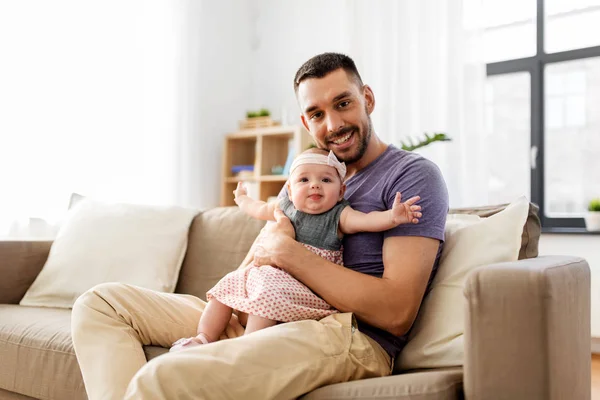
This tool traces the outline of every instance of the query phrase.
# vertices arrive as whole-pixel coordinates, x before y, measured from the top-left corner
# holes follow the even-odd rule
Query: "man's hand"
[[[278,206],[274,211],[275,218],[275,222],[270,222],[264,227],[255,244],[254,260],[253,261],[254,265],[265,265],[278,266],[278,257],[289,249],[290,239],[295,240],[295,231],[289,219],[283,213]]]
[[[396,195],[391,212],[391,221],[394,226],[402,224],[410,223],[417,224],[422,216],[420,211],[421,207],[415,204],[420,198],[419,196],[415,196],[409,199],[403,203],[401,201],[401,193],[397,191]]]

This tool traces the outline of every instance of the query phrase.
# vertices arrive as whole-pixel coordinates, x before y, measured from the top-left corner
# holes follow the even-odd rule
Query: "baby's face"
[[[335,168],[330,166],[315,164],[304,164],[297,167],[293,172],[289,180],[289,184],[288,188],[289,196],[296,209],[309,214],[320,214],[330,210],[343,198],[343,189],[341,180]]]

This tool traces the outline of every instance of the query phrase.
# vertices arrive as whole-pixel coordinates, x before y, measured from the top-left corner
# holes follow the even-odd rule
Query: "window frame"
[[[486,73],[487,77],[527,71],[530,75],[531,102],[530,106],[531,124],[531,152],[537,147],[535,167],[530,165],[531,181],[531,201],[539,206],[539,214],[543,232],[586,232],[583,218],[554,218],[545,216],[544,181],[544,168],[545,164],[544,147],[545,123],[544,125],[545,102],[544,71],[546,66],[550,64],[568,61],[579,60],[594,57],[600,57],[600,46],[589,47],[552,53],[544,52],[545,26],[544,0],[537,0],[536,52],[534,56],[490,63],[486,63]]]

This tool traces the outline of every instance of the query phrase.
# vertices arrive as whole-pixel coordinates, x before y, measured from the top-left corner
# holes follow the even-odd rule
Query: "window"
[[[489,165],[488,194],[495,201],[507,201],[509,196],[529,191],[533,202],[539,205],[543,230],[576,231],[584,228],[583,216],[590,198],[600,197],[600,35],[594,33],[600,24],[600,0],[483,0],[485,54],[487,64],[486,119],[489,146],[494,149]]]
[[[530,74],[521,72],[499,75],[488,78],[485,91],[486,99],[485,109],[486,115],[485,145],[488,161],[487,166],[488,188],[487,186],[488,199],[493,203],[506,203],[530,191],[530,175],[522,172],[529,170],[530,126],[531,115],[529,111],[530,97]]]

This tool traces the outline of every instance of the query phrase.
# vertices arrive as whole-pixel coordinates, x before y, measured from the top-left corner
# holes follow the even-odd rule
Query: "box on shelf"
[[[264,117],[259,117],[247,118],[244,120],[240,121],[239,125],[241,130],[261,128],[266,127],[275,126],[279,125],[279,122],[273,120],[268,115]]]

